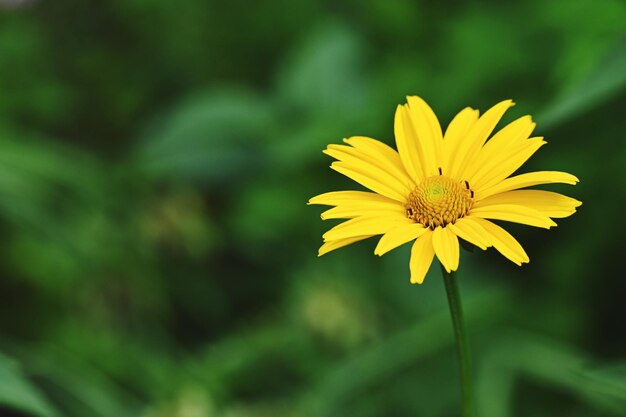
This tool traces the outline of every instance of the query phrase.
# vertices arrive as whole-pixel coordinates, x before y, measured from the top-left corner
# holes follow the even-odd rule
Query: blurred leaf
[[[626,86],[626,38],[622,38],[614,47],[597,65],[591,72],[580,84],[557,99],[545,110],[537,118],[543,127],[553,127],[570,119],[602,102],[610,99],[621,92]]]
[[[242,330],[230,337],[225,338],[206,347],[203,352],[189,357],[182,367],[188,375],[192,375],[205,382],[215,396],[221,398],[228,394],[228,390],[245,374],[272,357],[285,357],[290,355],[294,352],[300,352],[306,349],[307,335],[302,329],[289,326],[282,325],[280,326],[258,326],[254,328]]]
[[[319,158],[320,151],[327,144],[355,133],[357,128],[364,133],[370,125],[379,119],[371,116],[376,107],[370,105],[372,94],[368,85],[369,75],[364,57],[365,53],[364,42],[357,34],[345,25],[332,21],[313,26],[305,37],[295,44],[285,64],[278,73],[277,102],[281,124],[271,149],[272,167],[289,168],[300,167],[305,163]]]
[[[479,410],[486,417],[511,415],[513,394],[516,380],[522,377],[530,377],[532,382],[567,390],[599,409],[610,411],[619,415],[626,415],[626,388],[624,367],[594,369],[587,358],[581,353],[572,348],[549,341],[528,333],[506,332],[498,336],[499,342],[494,343],[484,359],[477,386],[477,397]]]
[[[352,396],[363,390],[374,382],[386,379],[413,363],[454,343],[449,323],[449,313],[447,309],[424,318],[357,355],[353,356],[344,363],[328,371],[325,377],[307,393],[302,402],[304,416],[322,417],[338,415],[342,405]],[[506,311],[508,296],[506,292],[493,289],[467,298],[465,304],[467,327],[473,331],[489,325],[502,318],[502,314]],[[440,331],[448,326],[450,332]]]
[[[227,90],[216,93],[207,93],[190,99],[174,107],[170,114],[164,116],[152,125],[140,144],[136,156],[139,169],[156,178],[178,181],[193,181],[212,184],[232,184],[236,179],[253,171],[264,162],[263,146],[269,134],[270,109],[263,100],[249,93]]]
[[[80,152],[28,134],[18,133],[13,130],[0,126],[0,213],[16,222],[24,222],[45,231],[56,224],[50,218],[60,216],[77,207],[95,199],[99,196],[98,171],[95,160]]]
[[[22,373],[17,363],[13,360],[0,353],[0,405],[35,416],[46,417],[52,417],[58,415],[46,399],[39,391]]]
[[[597,368],[585,369],[580,372],[581,387],[584,391],[582,394],[590,398],[591,400],[600,404],[608,409],[621,412],[626,416],[626,364],[622,363],[617,365],[604,365]]]
[[[362,104],[367,102],[368,91],[364,83],[365,64],[363,60],[363,44],[356,34],[346,27],[336,23],[326,23],[313,28],[305,39],[294,47],[290,60],[279,76],[279,96],[288,104],[315,114],[322,113],[328,117],[339,113],[342,118],[350,117],[350,113],[356,113],[361,111]]]
[[[51,141],[34,134],[22,132],[0,125],[0,216],[9,226],[4,235],[7,247],[2,256],[11,266],[16,275],[39,282],[38,287],[61,291],[63,285],[72,283],[85,257],[103,252],[95,234],[94,221],[109,205],[105,175],[111,175],[113,168],[104,173],[98,160],[81,151]],[[107,223],[106,232],[113,231]],[[37,258],[38,262],[32,262],[33,256]],[[87,235],[83,240],[81,233]]]
[[[297,227],[299,221],[302,221],[305,210],[304,202],[308,196],[297,197],[302,192],[302,188],[285,179],[278,181],[263,179],[262,181],[258,181],[238,196],[236,203],[232,209],[230,220],[232,224],[233,233],[239,242],[250,244],[256,243],[261,245],[284,238],[286,229]]]
[[[536,2],[536,10],[533,17],[540,27],[545,27],[563,34],[567,34],[567,42],[559,42],[558,49],[558,59],[551,63],[552,81],[562,92],[568,87],[574,87],[597,66],[599,61],[624,33],[626,17],[626,3],[620,0],[603,0],[600,8],[597,0],[578,0],[574,6],[569,0],[553,0],[549,2]]]
[[[2,11],[0,29],[0,49],[4,58],[0,62],[0,92],[0,114],[5,117],[9,115],[17,119],[28,118],[28,127],[36,123],[42,123],[47,126],[63,120],[67,111],[71,110],[73,95],[54,70],[54,60],[51,55],[52,46],[49,34],[41,28],[35,19],[8,19],[4,18],[6,14]]]
[[[33,352],[27,353],[30,368],[39,375],[44,382],[49,397],[57,403],[65,415],[73,417],[91,416],[98,417],[127,417],[136,416],[141,404],[132,394],[118,386],[117,382],[93,365],[67,351],[59,349],[55,346],[48,346],[46,351],[41,354]]]
[[[465,13],[455,15],[449,19],[445,19],[442,23],[448,26],[442,34],[445,38],[436,52],[441,55],[441,67],[431,68],[431,73],[423,82],[423,88],[432,92],[435,97],[443,95],[439,100],[448,102],[449,107],[459,111],[459,98],[467,98],[475,107],[495,84],[508,84],[506,81],[522,71],[532,58],[523,53],[521,32],[511,25],[507,16],[510,10],[475,8]],[[509,85],[498,94],[512,94]],[[440,94],[441,89],[445,91],[454,91],[454,94]],[[459,63],[463,63],[462,70],[458,70]],[[425,63],[421,66],[432,66],[432,63]],[[493,35],[497,33],[497,41]]]

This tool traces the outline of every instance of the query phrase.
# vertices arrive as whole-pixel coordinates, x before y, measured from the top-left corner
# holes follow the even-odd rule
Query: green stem
[[[462,417],[474,417],[473,390],[469,349],[464,327],[462,309],[458,288],[458,280],[455,276],[454,272],[448,273],[441,264],[442,274],[446,290],[455,337],[460,369],[462,396]]]

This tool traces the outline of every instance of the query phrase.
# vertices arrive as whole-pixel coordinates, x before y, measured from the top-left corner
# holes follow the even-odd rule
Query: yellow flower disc
[[[411,192],[405,205],[407,217],[415,221],[433,229],[438,226],[444,226],[448,224],[453,223],[458,219],[464,217],[472,207],[473,202],[471,192],[467,186],[442,175],[427,177]]]

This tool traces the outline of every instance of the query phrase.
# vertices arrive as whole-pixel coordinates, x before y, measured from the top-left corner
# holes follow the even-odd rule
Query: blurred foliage
[[[408,247],[379,258],[372,256],[373,242],[363,242],[318,259],[315,255],[324,228],[315,208],[304,205],[310,195],[355,186],[329,170],[321,149],[345,136],[366,135],[393,143],[393,111],[406,94],[419,94],[431,102],[444,124],[466,104],[481,109],[508,97],[518,102],[507,119],[531,113],[539,120],[538,132],[550,142],[525,168],[565,170],[582,178],[578,187],[558,189],[585,202],[578,214],[548,233],[512,226],[533,261],[520,270],[492,252],[464,254],[460,275],[474,357],[481,416],[626,416],[625,282],[617,262],[623,249],[626,145],[626,4],[619,0],[602,0],[457,3],[390,0],[226,2],[145,0],[5,1],[0,1],[0,274],[0,414],[10,416],[195,417],[454,416],[458,408],[457,371],[444,292],[435,267],[422,287],[408,284]]]

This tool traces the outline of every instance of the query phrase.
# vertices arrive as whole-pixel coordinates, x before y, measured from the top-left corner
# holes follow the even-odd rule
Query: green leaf
[[[135,156],[140,169],[150,177],[163,179],[206,182],[213,184],[221,184],[233,182],[235,178],[253,170],[264,159],[261,151],[268,134],[270,120],[268,106],[264,101],[248,93],[239,91],[224,91],[216,93],[208,93],[191,98],[175,107],[172,111],[153,124],[141,142]]]
[[[552,387],[572,393],[579,399],[600,410],[605,410],[620,415],[626,415],[626,369],[623,365],[599,368],[590,366],[591,361],[582,353],[570,347],[546,340],[529,333],[510,332],[501,333],[483,360],[477,387],[477,398],[480,411],[484,417],[510,415],[515,381],[522,376],[538,385]]]
[[[51,236],[64,236],[63,228],[58,226],[59,213],[77,209],[100,198],[99,173],[94,159],[79,151],[57,144],[35,135],[21,133],[0,125],[0,216],[9,219],[12,223],[42,231]]]
[[[37,373],[45,383],[48,390],[49,397],[54,400],[65,416],[124,417],[130,417],[139,415],[139,411],[144,404],[136,398],[133,392],[122,387],[114,380],[112,376],[90,362],[93,358],[76,355],[75,352],[49,346],[40,353],[33,351],[23,350],[23,355],[28,358],[29,367]],[[134,355],[132,343],[128,343],[126,349],[127,355]]]
[[[16,361],[0,353],[0,405],[8,408],[35,416],[46,417],[53,417],[58,415],[48,401],[30,381],[25,377]]]
[[[444,332],[440,330],[449,326],[449,312],[445,309],[409,326],[368,349],[355,355],[339,366],[334,366],[302,400],[303,415],[310,415],[319,417],[337,415],[342,406],[351,398],[364,391],[374,382],[393,377],[417,361],[435,353],[454,343],[452,332]],[[465,305],[467,327],[473,331],[490,326],[503,317],[511,297],[505,290],[492,289],[467,298]]]
[[[610,99],[622,91],[626,86],[626,38],[622,38],[615,46],[598,64],[580,84],[558,98],[543,112],[537,118],[543,127],[554,127],[595,106]]]
[[[620,364],[591,369],[585,369],[580,372],[580,382],[579,386],[582,394],[589,398],[590,401],[610,410],[626,415],[626,375],[626,364]]]
[[[296,45],[287,64],[278,77],[280,98],[290,104],[314,113],[325,115],[327,119],[337,115],[337,111],[341,111],[341,118],[346,118],[346,111],[354,113],[362,112],[363,103],[367,103],[369,91],[365,82],[364,71],[366,67],[363,61],[364,49],[361,41],[354,33],[343,26],[335,23],[329,23],[314,27],[308,36],[300,43]]]

